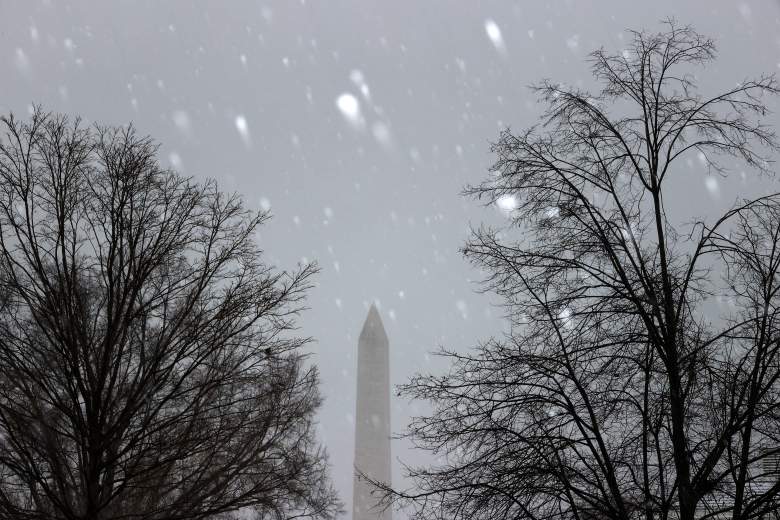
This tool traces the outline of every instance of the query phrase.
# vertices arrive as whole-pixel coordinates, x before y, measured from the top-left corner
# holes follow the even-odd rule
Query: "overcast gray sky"
[[[533,124],[540,108],[526,86],[544,78],[588,86],[587,53],[601,46],[619,51],[628,40],[624,28],[660,29],[658,20],[672,16],[717,39],[719,59],[704,75],[706,86],[727,88],[747,76],[780,70],[780,5],[777,1],[531,2],[303,0],[271,2],[113,1],[0,1],[0,111],[25,115],[31,103],[108,124],[132,123],[161,142],[160,161],[196,178],[215,177],[224,189],[242,193],[250,207],[269,207],[275,216],[259,237],[270,258],[282,268],[315,259],[323,267],[302,323],[303,333],[316,338],[314,359],[321,369],[325,402],[321,414],[321,436],[331,454],[335,483],[350,510],[357,336],[371,301],[378,301],[391,344],[391,381],[401,384],[415,371],[439,368],[427,354],[439,344],[461,350],[504,329],[491,297],[474,293],[479,275],[458,254],[472,224],[501,222],[501,211],[459,196],[463,186],[483,179],[492,160],[488,145],[506,125],[518,130]],[[752,177],[709,180],[704,169],[691,164],[676,198],[696,213],[730,204],[738,194],[770,189]],[[414,407],[398,400],[393,405],[394,430],[402,429]],[[397,442],[396,454],[407,461],[413,457]]]

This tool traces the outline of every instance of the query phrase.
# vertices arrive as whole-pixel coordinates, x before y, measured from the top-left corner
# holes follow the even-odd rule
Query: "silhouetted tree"
[[[301,516],[331,518],[340,508],[327,475],[327,459],[314,434],[314,414],[320,403],[317,372],[306,365],[301,347],[308,340],[294,336],[294,322],[315,269],[311,264],[292,272],[279,272],[264,263],[254,235],[268,215],[247,210],[238,196],[221,193],[214,182],[199,184],[158,166],[155,143],[128,128],[84,127],[78,121],[36,110],[28,123],[9,117],[0,119],[5,133],[0,143],[0,516],[7,518],[56,519],[197,519],[239,510],[277,518]]]
[[[419,375],[401,389],[406,396],[431,401],[434,411],[413,421],[407,434],[417,445],[439,456],[434,465],[406,468],[415,486],[403,492],[384,487],[386,501],[408,503],[420,518],[470,519],[523,518],[535,520],[730,518],[748,520],[779,510],[777,462],[780,451],[780,273],[780,194],[740,202],[719,218],[683,226],[671,219],[664,202],[691,154],[706,162],[712,173],[727,174],[723,156],[768,173],[770,153],[777,149],[774,132],[760,122],[766,110],[761,96],[779,91],[773,76],[744,81],[715,97],[698,95],[692,68],[714,59],[713,41],[671,21],[660,35],[634,31],[632,44],[619,55],[600,50],[591,54],[592,73],[603,87],[597,94],[544,82],[535,89],[548,107],[539,125],[523,133],[503,132],[493,149],[498,158],[488,179],[467,193],[512,209],[510,230],[478,229],[464,254],[487,273],[485,288],[503,297],[513,331],[502,339],[490,339],[470,353],[443,352],[453,363],[447,375]]]

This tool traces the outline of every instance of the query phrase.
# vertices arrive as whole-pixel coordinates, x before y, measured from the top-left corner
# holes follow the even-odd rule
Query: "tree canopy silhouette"
[[[406,490],[384,489],[386,501],[408,504],[419,518],[564,520],[653,518],[689,520],[713,517],[748,520],[778,511],[780,439],[780,274],[780,194],[741,201],[720,217],[684,225],[671,219],[665,201],[690,156],[704,160],[713,174],[728,175],[727,164],[739,161],[766,175],[777,144],[773,130],[761,122],[767,111],[763,96],[779,92],[774,76],[745,80],[712,97],[699,94],[693,72],[716,57],[713,41],[670,20],[661,33],[635,32],[627,50],[614,54],[602,49],[590,54],[592,72],[602,89],[596,93],[546,82],[534,88],[547,108],[539,124],[520,134],[505,130],[492,148],[497,157],[491,177],[466,192],[490,203],[498,201],[511,210],[512,230],[478,229],[464,249],[466,256],[487,273],[484,288],[501,296],[513,329],[505,338],[490,339],[468,353],[443,352],[453,363],[445,375],[418,375],[400,389],[404,395],[432,402],[432,413],[412,420],[407,436],[437,456],[437,464],[406,468],[414,486]],[[719,308],[713,302],[715,295],[725,304]]]
[[[295,319],[316,268],[310,264],[288,273],[267,265],[253,236],[269,215],[247,210],[238,196],[221,193],[214,182],[198,184],[158,165],[156,143],[129,128],[87,127],[75,120],[37,110],[26,123],[11,116],[0,119],[5,133],[0,142],[0,517],[24,519],[185,519],[204,518],[244,507],[279,518],[302,516],[329,518],[340,508],[328,478],[326,455],[314,437],[313,416],[320,403],[317,372],[306,364],[301,348],[307,340],[295,335]]]

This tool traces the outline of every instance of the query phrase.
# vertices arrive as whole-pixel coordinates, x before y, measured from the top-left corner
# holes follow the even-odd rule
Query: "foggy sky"
[[[270,208],[275,218],[261,231],[260,242],[271,260],[284,269],[315,259],[322,268],[301,323],[302,334],[315,337],[313,360],[321,369],[325,402],[320,417],[321,437],[331,453],[334,480],[349,511],[351,506],[357,336],[371,301],[378,302],[391,345],[391,381],[401,383],[416,371],[442,368],[428,353],[440,345],[463,350],[505,329],[493,298],[475,293],[479,276],[458,253],[473,225],[504,222],[500,210],[459,196],[465,184],[480,182],[493,160],[488,147],[502,128],[524,129],[535,122],[540,109],[527,86],[544,78],[570,84],[590,85],[586,54],[601,46],[617,52],[630,40],[624,28],[660,30],[659,20],[671,16],[716,39],[720,58],[702,74],[707,88],[728,87],[748,76],[780,71],[780,5],[775,1],[551,2],[393,1],[165,2],[33,2],[0,0],[0,112],[26,116],[31,103],[100,123],[132,124],[161,143],[160,162],[197,178],[215,177],[223,190],[240,192],[251,208]],[[713,181],[699,165],[692,164],[670,197],[696,214],[727,206],[739,195],[768,190],[768,180],[738,175]],[[393,405],[394,430],[401,431],[414,407],[397,399]],[[402,443],[394,442],[395,456],[412,460]],[[767,121],[778,125],[776,113]]]

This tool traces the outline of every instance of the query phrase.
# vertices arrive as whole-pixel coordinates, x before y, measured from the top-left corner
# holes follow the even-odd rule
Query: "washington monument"
[[[372,479],[388,483],[391,483],[390,412],[389,350],[388,339],[376,307],[372,305],[369,311],[358,340],[358,361],[355,436],[355,455],[354,464],[356,471],[360,471]],[[353,520],[391,520],[391,509],[383,511],[381,506],[377,507],[377,498],[371,495],[371,485],[364,480],[358,479],[356,473],[354,478],[353,499]]]

